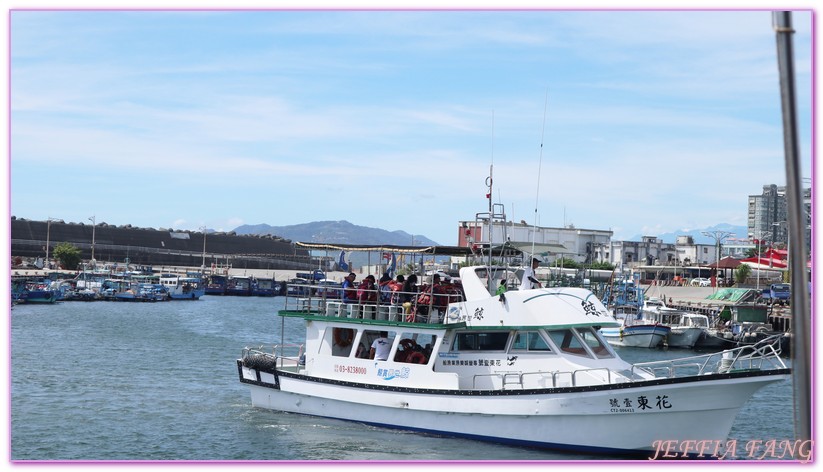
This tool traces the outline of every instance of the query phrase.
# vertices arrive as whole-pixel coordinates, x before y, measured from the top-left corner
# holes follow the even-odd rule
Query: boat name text
[[[599,311],[596,307],[593,302],[582,300],[581,304],[586,315],[589,316],[598,316],[596,317],[604,316],[608,315]]]
[[[637,397],[635,406],[632,399],[628,398],[623,398],[621,403],[621,400],[617,398],[613,398],[609,399],[610,413],[633,413],[637,409],[643,411],[656,409],[661,410],[673,408],[668,396],[669,395],[657,396],[653,403],[647,396],[642,395]]]
[[[455,360],[447,359],[443,359],[443,366],[497,366],[497,367],[501,366],[501,359],[483,359],[463,360],[453,359]]]
[[[378,368],[377,372],[377,376],[382,378],[384,380],[391,380],[395,378],[404,378],[404,379],[409,377],[410,370],[407,366],[399,369],[391,368]]]

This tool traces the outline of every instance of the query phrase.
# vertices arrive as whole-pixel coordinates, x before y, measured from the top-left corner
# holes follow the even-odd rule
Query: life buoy
[[[408,338],[406,339],[401,339],[399,343],[403,348],[404,351],[413,351],[417,343],[413,340]]]
[[[426,356],[422,352],[416,351],[410,354],[406,357],[405,362],[410,363],[422,364],[426,364],[427,362]]]
[[[343,328],[333,328],[333,335],[335,344],[342,347],[346,347],[352,344],[353,337],[351,329]]]

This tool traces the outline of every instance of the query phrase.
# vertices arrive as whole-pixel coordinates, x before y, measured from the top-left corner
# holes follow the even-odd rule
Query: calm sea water
[[[251,408],[248,388],[239,383],[235,362],[244,347],[281,341],[281,318],[275,315],[284,299],[204,296],[200,301],[153,303],[65,302],[50,306],[20,305],[11,310],[11,459],[15,461],[167,461],[190,460],[202,461],[455,460],[568,460],[605,459],[484,443],[468,440],[421,435],[345,422]],[[730,436],[740,441],[793,438],[791,386],[789,380],[760,390],[740,413]],[[626,348],[619,351],[621,356],[634,362],[684,356],[688,351],[657,351]],[[302,342],[303,321],[288,318],[285,325],[285,341]]]

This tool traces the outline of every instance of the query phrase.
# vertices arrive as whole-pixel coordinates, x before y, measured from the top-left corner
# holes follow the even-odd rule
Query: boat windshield
[[[592,328],[576,328],[577,333],[580,335],[593,354],[598,358],[613,358],[614,355]]]
[[[709,328],[708,318],[704,316],[689,316],[686,322],[687,326],[701,328]]]
[[[572,329],[550,330],[548,333],[552,341],[560,351],[573,355],[582,357],[613,358],[614,354],[597,335],[592,328],[576,328]]]

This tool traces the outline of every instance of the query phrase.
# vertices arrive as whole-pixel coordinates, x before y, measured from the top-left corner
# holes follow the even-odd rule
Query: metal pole
[[[47,220],[47,233],[46,250],[45,260],[44,262],[46,266],[48,264],[49,254],[50,224],[52,220],[50,217]]]
[[[776,34],[777,50],[784,134],[784,148],[787,179],[788,225],[791,247],[796,253],[789,258],[794,288],[791,293],[794,336],[792,342],[792,371],[795,406],[794,410],[796,440],[811,440],[811,424],[810,341],[810,286],[808,282],[806,263],[807,258],[804,241],[803,219],[802,181],[799,165],[799,151],[793,53],[791,12],[785,11],[773,13],[774,27]]]
[[[92,222],[93,226],[92,228],[93,232],[92,235],[91,256],[92,263],[94,264],[95,256],[94,258],[95,240],[96,216],[93,216],[88,219]]]
[[[205,226],[201,228],[203,232],[203,250],[201,268],[201,272],[205,272],[205,265],[206,245],[206,228]]]
[[[709,232],[702,232],[702,234],[715,240],[716,243],[715,280],[713,293],[717,291],[717,285],[719,269],[720,250],[720,246],[724,240],[733,234],[733,233],[725,231],[713,231]],[[759,271],[758,273],[758,287],[759,285]]]

